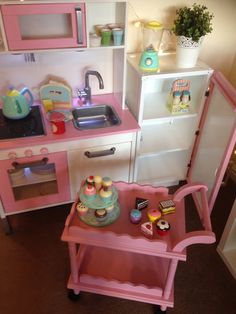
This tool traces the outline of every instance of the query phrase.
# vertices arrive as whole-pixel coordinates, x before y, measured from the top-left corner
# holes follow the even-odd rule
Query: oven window
[[[43,165],[32,165],[20,168],[21,169],[12,169],[8,170],[8,175],[10,180],[13,193],[15,200],[17,201],[36,197],[49,195],[58,193],[58,186],[56,178],[56,172],[54,163],[51,163]]]

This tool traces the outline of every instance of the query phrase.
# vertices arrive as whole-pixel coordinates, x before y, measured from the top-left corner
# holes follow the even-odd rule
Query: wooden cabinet
[[[120,134],[116,134],[100,137],[76,140],[69,140],[66,142],[57,142],[45,145],[37,145],[30,147],[23,147],[12,150],[1,150],[0,155],[0,175],[4,184],[1,189],[0,194],[1,199],[0,206],[0,217],[5,221],[6,231],[10,231],[10,226],[6,219],[10,215],[41,208],[66,203],[73,202],[76,198],[82,180],[90,175],[110,176],[113,180],[129,182],[133,182],[133,171],[136,141],[136,131]]]
[[[140,72],[138,66],[139,55],[131,55],[128,56],[127,73],[127,94],[126,101],[128,106],[141,126],[141,131],[139,137],[135,174],[136,182],[143,183],[148,182],[157,185],[173,185],[186,178],[188,168],[187,166],[191,158],[191,154],[196,131],[197,131],[209,78],[212,72],[210,68],[205,66],[187,71],[178,70],[174,64],[174,57],[171,55],[160,57],[160,64],[161,72],[153,74],[143,73]],[[184,113],[172,114],[167,106],[168,98],[172,88],[173,82],[178,79],[184,79],[190,81],[190,92],[191,99],[189,111]]]
[[[139,56],[132,54],[128,55],[126,102],[141,126],[137,148],[135,174],[135,180],[140,183],[150,182],[155,185],[171,185],[176,184],[181,180],[186,180],[194,182],[202,182],[208,186],[208,196],[210,209],[211,211],[217,194],[232,151],[236,140],[236,100],[236,91],[222,75],[200,62],[197,67],[190,69],[178,69],[175,65],[175,55],[165,55],[160,57],[160,73],[149,74],[140,72],[138,65]],[[188,112],[171,113],[167,105],[169,96],[173,83],[177,79],[190,81],[190,106]]]
[[[68,151],[68,161],[70,176],[70,183],[72,200],[75,199],[82,181],[83,180],[90,175],[95,175],[108,176],[117,181],[131,182],[133,179],[133,172],[135,139],[132,140],[132,134],[128,134],[124,136],[118,136],[116,140],[108,137],[103,144],[93,146],[91,143],[83,148],[72,149]]]

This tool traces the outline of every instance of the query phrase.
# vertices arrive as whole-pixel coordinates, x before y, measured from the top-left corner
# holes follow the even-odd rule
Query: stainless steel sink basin
[[[79,129],[82,130],[90,129],[103,128],[119,125],[121,121],[115,110],[112,106],[108,105],[102,105],[97,105],[86,107],[82,107],[76,108],[72,110],[73,122],[74,126]]]

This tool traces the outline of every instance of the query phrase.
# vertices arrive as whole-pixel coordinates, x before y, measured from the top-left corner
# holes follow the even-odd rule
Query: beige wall
[[[236,63],[235,59],[236,45],[236,37],[235,33],[236,27],[236,0],[206,0],[204,1],[190,0],[129,0],[128,27],[128,52],[133,52],[139,50],[140,33],[140,29],[134,27],[133,22],[139,18],[145,20],[155,19],[163,23],[165,27],[171,28],[175,15],[176,8],[186,5],[191,5],[195,2],[201,4],[205,4],[208,8],[215,16],[213,20],[213,32],[205,37],[200,52],[200,59],[212,67],[212,68],[220,70],[228,79],[236,81]]]

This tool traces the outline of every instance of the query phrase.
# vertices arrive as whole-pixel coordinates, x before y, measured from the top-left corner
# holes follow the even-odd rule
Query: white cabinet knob
[[[9,152],[8,155],[9,159],[14,160],[18,157],[17,156],[16,152],[12,151],[13,152]]]
[[[44,147],[40,149],[40,153],[44,155],[47,155],[49,153],[47,148],[45,147]]]
[[[32,157],[33,153],[34,152],[30,149],[26,149],[28,150],[25,150],[24,155],[27,157]]]

